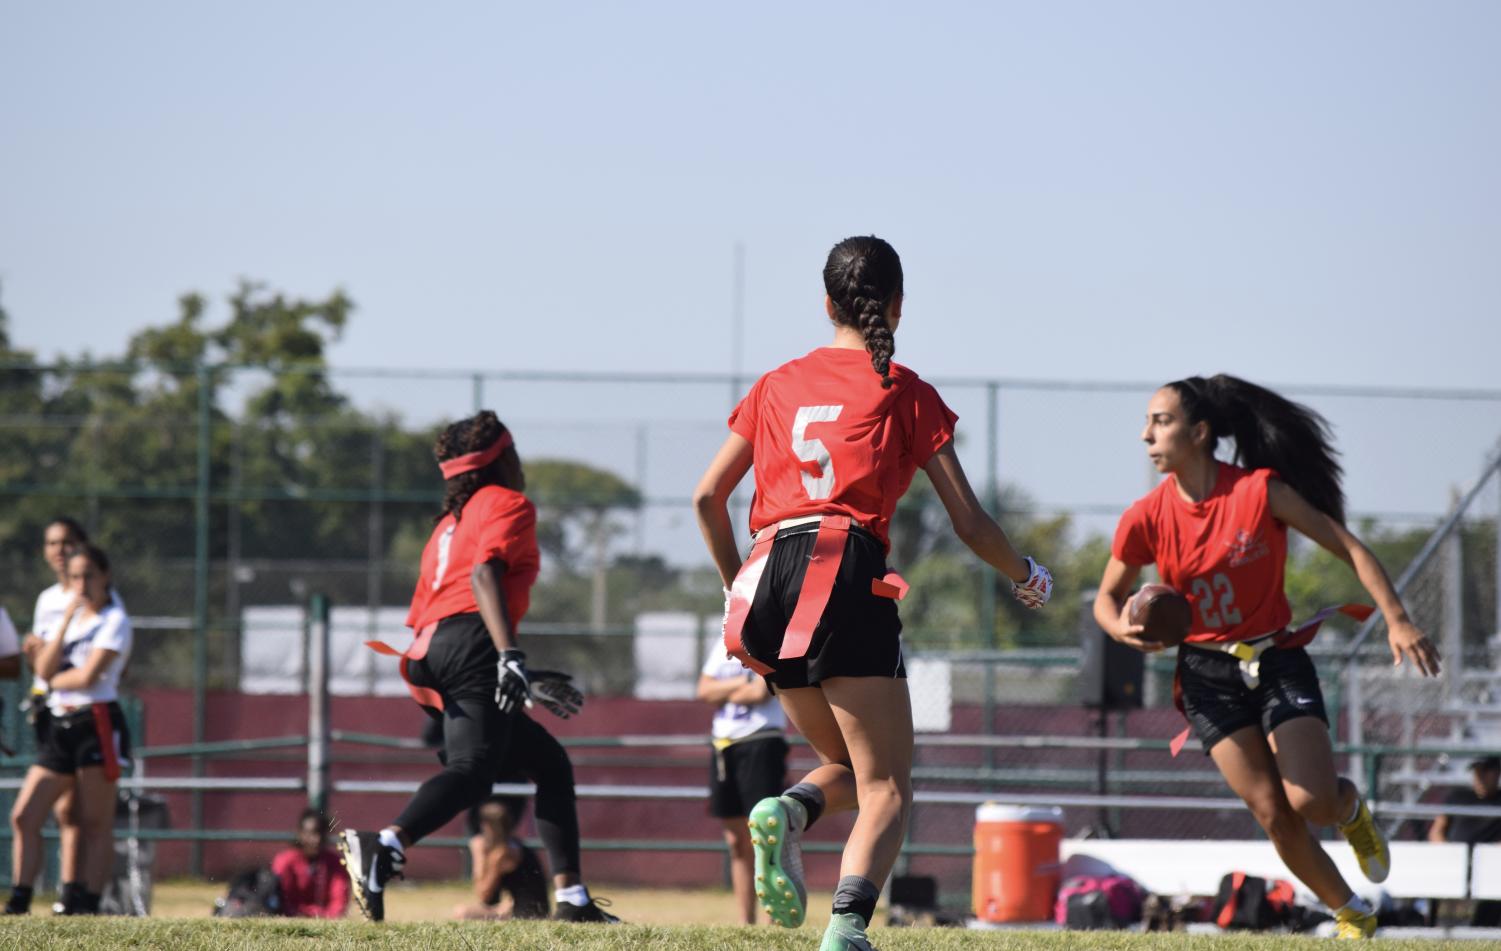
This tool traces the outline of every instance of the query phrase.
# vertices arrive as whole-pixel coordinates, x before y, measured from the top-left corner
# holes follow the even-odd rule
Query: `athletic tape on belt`
[[[366,641],[365,646],[380,654],[400,657],[399,671],[413,699],[421,705],[442,711],[444,706],[441,694],[434,689],[416,685],[411,682],[408,670],[409,661],[425,659],[438,622],[433,622],[416,631],[412,645],[404,652],[400,651],[381,641]]]
[[[826,608],[843,558],[849,531],[854,523],[848,516],[831,515],[822,517],[794,610],[783,637],[778,659],[797,659],[806,655],[815,629]],[[743,630],[777,533],[772,526],[762,532],[732,583],[724,630],[724,644],[728,654],[756,673],[764,675],[773,672],[770,667],[750,656],[743,643]],[[871,594],[900,601],[907,593],[910,585],[897,573],[893,571],[871,582]]]
[[[1323,623],[1335,614],[1341,614],[1358,621],[1366,621],[1374,612],[1374,607],[1358,604],[1344,604],[1324,608],[1297,628],[1280,632],[1273,636],[1271,647],[1287,649],[1305,646],[1312,641]],[[1173,687],[1173,700],[1178,711],[1187,719],[1179,674],[1175,667]],[[1183,730],[1170,743],[1171,756],[1175,757],[1180,753],[1191,733],[1191,727]]]

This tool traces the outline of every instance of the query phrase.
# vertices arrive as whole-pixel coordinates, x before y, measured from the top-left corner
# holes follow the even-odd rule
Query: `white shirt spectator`
[[[20,640],[16,629],[10,617],[3,607],[0,607],[0,658],[6,658],[20,654]]]
[[[72,595],[61,583],[55,583],[44,590],[38,595],[32,617],[32,633],[43,640],[48,640],[62,619]],[[46,682],[39,677],[34,677],[32,687],[33,694],[45,694],[47,690]]]
[[[784,730],[786,721],[784,712],[775,697],[769,697],[764,701],[752,706],[726,702],[716,712],[712,724],[712,737],[717,740],[737,741],[758,733]],[[758,676],[719,648],[711,648],[702,669],[702,674],[719,681],[737,679],[749,682]]]
[[[43,640],[50,640],[60,624],[73,597],[73,593],[61,583],[55,583],[42,591],[37,598],[32,618],[32,633]],[[46,693],[48,689],[46,682],[38,677],[33,679],[33,693],[38,695]],[[123,608],[123,602],[112,588],[111,592],[111,606]]]
[[[118,655],[107,664],[101,677],[92,687],[86,689],[54,690],[48,696],[49,707],[56,716],[71,708],[117,700],[119,679],[128,660],[133,641],[131,623],[123,607],[115,600],[100,613],[87,619],[76,616],[65,632],[62,664],[58,671],[84,667],[93,651],[99,649],[114,651]]]

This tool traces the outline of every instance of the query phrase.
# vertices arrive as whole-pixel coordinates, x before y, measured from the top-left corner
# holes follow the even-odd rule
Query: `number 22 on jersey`
[[[823,442],[816,438],[807,438],[806,431],[809,425],[821,422],[831,422],[838,419],[844,407],[840,405],[801,406],[797,409],[792,428],[791,441],[793,451],[800,462],[799,469],[803,486],[811,500],[828,499],[833,493],[835,482],[835,473],[830,453]]]
[[[1202,577],[1193,579],[1191,586],[1192,594],[1197,602],[1201,620],[1206,628],[1215,628],[1242,623],[1243,619],[1240,611],[1235,604],[1235,594],[1229,578],[1223,573],[1215,573],[1209,581]]]

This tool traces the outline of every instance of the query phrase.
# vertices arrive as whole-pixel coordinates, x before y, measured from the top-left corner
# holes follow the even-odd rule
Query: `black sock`
[[[102,898],[101,894],[82,890],[79,894],[79,906],[82,911],[88,914],[98,914],[99,912]]]
[[[807,815],[807,819],[804,829],[811,828],[814,823],[821,815],[825,806],[824,794],[820,788],[813,784],[805,782],[799,782],[787,790],[783,795],[795,800],[804,806]]]
[[[860,876],[843,876],[839,881],[833,899],[833,910],[834,914],[851,913],[858,915],[867,927],[872,918],[879,895],[879,889],[874,883]]]
[[[12,888],[11,895],[7,903],[7,910],[13,913],[22,914],[29,913],[33,894],[33,887],[17,885]]]
[[[62,906],[64,913],[73,913],[80,910],[80,899],[85,888],[78,882],[63,882],[60,887],[58,895],[58,904]]]

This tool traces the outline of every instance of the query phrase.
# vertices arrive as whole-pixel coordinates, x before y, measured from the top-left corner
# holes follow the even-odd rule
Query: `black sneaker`
[[[30,906],[31,902],[30,897],[21,898],[13,893],[9,898],[0,914],[7,915],[26,915],[30,913]]]
[[[563,901],[558,902],[553,915],[553,920],[580,923],[619,924],[622,919],[602,909],[611,905],[610,900],[592,897],[589,903],[582,906]]]
[[[65,883],[61,884],[58,895],[58,899],[52,904],[51,911],[54,916],[70,916],[85,915],[89,913],[84,902],[84,894],[81,886],[75,883]]]
[[[343,864],[351,879],[353,896],[368,921],[379,922],[384,919],[384,892],[386,884],[393,879],[402,877],[404,854],[381,843],[377,833],[345,830],[337,838],[337,846]]]

